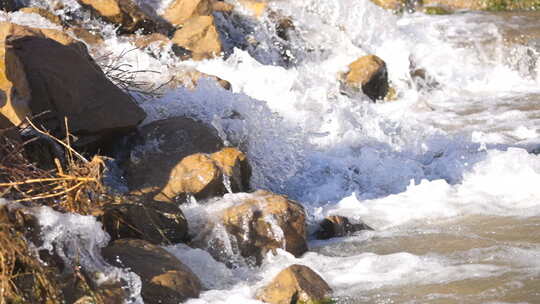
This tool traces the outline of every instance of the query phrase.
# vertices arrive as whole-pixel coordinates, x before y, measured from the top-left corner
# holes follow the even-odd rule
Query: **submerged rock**
[[[257,299],[272,304],[289,304],[312,303],[321,303],[327,299],[332,290],[324,280],[316,273],[308,267],[301,265],[295,264],[281,271],[269,284],[258,291]]]
[[[387,95],[389,89],[388,76],[386,64],[382,59],[374,55],[370,55],[361,57],[349,65],[349,71],[344,76],[345,90],[360,91],[360,90],[372,100],[374,101],[382,99]]]
[[[106,206],[96,214],[95,214],[102,223],[105,231],[111,236],[111,240],[129,238],[142,239],[150,242],[154,244],[173,244],[185,241],[188,231],[188,224],[181,210],[175,205],[149,201],[151,202],[112,204]]]
[[[269,251],[274,251],[279,248],[283,249],[298,257],[307,251],[305,212],[302,206],[284,196],[275,194],[267,191],[260,190],[250,194],[243,194],[239,196],[229,196],[228,199],[237,200],[234,205],[221,212],[218,222],[212,224],[211,232],[201,236],[195,242],[197,246],[207,248],[216,259],[227,262],[230,257],[222,255],[233,254],[238,254],[255,264],[259,265]],[[233,252],[223,252],[223,241],[213,232],[223,227],[227,234]]]
[[[183,27],[177,30],[174,34],[172,41],[176,47],[176,53],[181,57],[188,57],[194,60],[199,60],[213,58],[221,55],[222,49],[222,43],[215,24],[213,16],[195,16],[185,21]]]
[[[135,273],[141,278],[142,286],[141,295],[145,303],[152,304],[156,303],[165,304],[176,304],[191,298],[197,298],[201,290],[201,284],[199,280],[192,271],[175,257],[162,248],[142,240],[124,239],[115,241],[108,246],[102,249],[102,256],[111,264],[118,267],[126,268]]]
[[[319,239],[329,239],[335,237],[341,237],[346,236],[358,231],[365,230],[374,230],[363,222],[352,224],[347,217],[339,216],[329,216],[323,220],[320,224],[320,229],[317,231],[316,236]]]
[[[218,151],[224,146],[216,130],[212,127],[187,117],[175,117],[156,121],[142,127],[135,147],[131,151],[130,160],[126,169],[128,185],[131,191],[137,194],[144,193],[152,193],[156,194],[168,184],[173,169],[187,156],[198,153],[212,153]]]

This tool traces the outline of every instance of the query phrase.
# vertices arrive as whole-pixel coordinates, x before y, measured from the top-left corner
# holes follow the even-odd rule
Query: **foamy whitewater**
[[[153,70],[161,73],[138,73],[139,79],[160,86],[176,72],[191,68],[220,77],[232,83],[232,91],[225,90],[212,80],[203,80],[196,89],[180,88],[168,90],[159,99],[138,98],[148,115],[146,122],[184,114],[214,125],[225,142],[246,152],[253,168],[252,187],[285,194],[303,204],[308,212],[310,232],[315,230],[319,221],[329,215],[341,215],[370,224],[376,230],[327,241],[310,241],[310,252],[298,259],[284,251],[268,256],[260,268],[241,267],[230,269],[203,251],[182,244],[166,247],[200,277],[206,291],[186,303],[261,303],[254,299],[255,292],[285,267],[295,263],[310,266],[328,282],[338,303],[540,303],[540,157],[531,152],[540,147],[540,70],[538,62],[540,41],[517,44],[510,40],[507,33],[540,25],[540,15],[511,17],[486,13],[461,13],[444,16],[430,16],[419,13],[397,16],[364,0],[299,0],[270,2],[271,9],[293,19],[295,29],[288,42],[278,37],[271,20],[264,16],[259,22],[238,6],[236,13],[242,17],[234,24],[216,12],[220,29],[228,33],[225,58],[197,62],[180,60],[166,50],[155,49],[153,55],[133,49],[132,45],[109,29],[104,48],[92,51],[94,56],[106,53],[121,54],[134,70]],[[346,70],[348,64],[364,54],[376,54],[387,62],[391,85],[398,92],[396,101],[373,104],[363,95],[349,97],[341,94],[338,74]],[[89,263],[104,263],[92,254],[87,242],[105,242],[107,236],[89,218],[58,215],[43,209],[38,214],[51,243],[67,230],[95,236],[81,240],[89,250]],[[229,194],[211,204],[193,203],[182,207],[193,232],[220,210],[232,202],[236,194]],[[22,24],[51,26],[45,19],[12,14],[1,17]],[[138,1],[154,12],[166,6],[167,0]],[[411,66],[427,71],[425,81],[410,77]],[[64,0],[68,8],[76,9],[76,1]],[[280,55],[285,49],[290,58],[288,63]],[[46,1],[35,1],[35,5],[47,5]],[[89,224],[74,226],[73,221]]]

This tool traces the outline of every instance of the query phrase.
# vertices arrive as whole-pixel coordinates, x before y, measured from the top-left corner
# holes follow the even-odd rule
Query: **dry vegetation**
[[[5,136],[0,137],[0,196],[15,202],[27,203],[31,202],[52,207],[57,210],[65,212],[74,212],[82,214],[89,214],[93,208],[98,194],[103,192],[101,182],[101,173],[104,167],[103,160],[99,157],[94,157],[90,162],[81,155],[71,148],[69,140],[70,135],[66,136],[66,140],[62,141],[31,124],[32,128],[41,135],[49,137],[64,148],[65,158],[62,163],[57,157],[54,161],[56,170],[45,170],[30,162],[23,147],[38,138],[35,137],[23,143]]]
[[[36,135],[49,138],[63,148],[64,154],[63,160],[54,159],[55,169],[45,170],[30,161],[24,146],[31,144],[38,136],[25,141],[0,134],[0,196],[11,201],[10,206],[16,206],[16,202],[22,208],[17,210],[9,209],[7,204],[0,207],[0,304],[9,303],[64,303],[66,299],[61,288],[66,286],[63,281],[67,279],[76,285],[77,298],[90,300],[82,303],[102,303],[101,296],[94,291],[93,283],[75,268],[72,274],[59,280],[59,269],[41,264],[37,252],[27,239],[31,226],[27,222],[23,206],[49,206],[61,212],[75,212],[81,214],[88,214],[103,201],[102,196],[105,192],[101,182],[101,176],[104,166],[102,158],[94,157],[90,162],[70,147],[69,136],[63,142],[29,122],[29,126]]]

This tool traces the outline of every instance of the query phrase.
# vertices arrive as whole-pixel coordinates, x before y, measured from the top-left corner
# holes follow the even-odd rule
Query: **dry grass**
[[[70,136],[68,131],[65,142],[55,138],[47,132],[38,128],[29,121],[31,127],[43,135],[51,138],[65,148],[65,160],[62,164],[59,159],[55,159],[56,170],[44,170],[29,161],[23,147],[34,139],[24,142],[19,142],[4,136],[0,137],[0,196],[15,202],[26,204],[33,203],[49,206],[63,212],[74,212],[82,214],[90,214],[95,207],[98,195],[104,192],[101,182],[101,176],[104,166],[102,158],[94,157],[90,162],[70,147]]]
[[[17,228],[16,219],[13,218],[13,214],[8,211],[5,205],[0,208],[0,304],[9,303],[61,303],[61,295],[59,285],[53,270],[41,264],[36,257],[36,253],[31,250],[23,235]]]

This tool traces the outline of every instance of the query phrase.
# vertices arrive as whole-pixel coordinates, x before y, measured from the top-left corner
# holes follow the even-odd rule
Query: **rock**
[[[156,303],[165,304],[176,304],[184,301],[190,298],[197,298],[201,290],[201,284],[198,278],[194,275],[192,271],[171,254],[160,247],[142,240],[124,239],[114,241],[108,246],[102,249],[102,254],[106,261],[115,266],[119,267],[128,268],[135,273],[141,278],[142,286],[141,295],[145,303],[150,304]]]
[[[381,7],[385,9],[392,10],[396,11],[404,8],[406,4],[407,0],[371,0],[372,2]]]
[[[341,216],[329,216],[323,220],[320,224],[320,229],[316,232],[317,239],[323,239],[321,240],[329,239],[335,237],[341,237],[346,236],[358,231],[365,230],[374,230],[370,227],[362,222],[355,224],[350,223],[349,219],[345,217]]]
[[[139,30],[147,34],[155,32],[159,32],[166,33],[171,30],[171,26],[155,17],[148,14],[137,5],[136,1],[132,0],[76,0],[81,4],[92,9],[92,11],[96,13],[104,19],[109,22],[119,25],[118,33],[123,34],[133,33]]]
[[[479,10],[486,9],[489,5],[489,1],[477,0],[423,0],[422,3],[424,7],[430,7],[437,6],[451,10]],[[499,1],[502,3],[503,1]]]
[[[148,47],[152,44],[157,44],[161,46],[162,47],[170,43],[172,43],[171,42],[168,37],[162,34],[158,33],[152,33],[154,34],[138,36],[134,38],[133,42],[136,47],[140,49],[144,49]]]
[[[212,153],[218,151],[223,147],[223,143],[215,129],[205,124],[186,117],[174,117],[153,122],[142,127],[136,141],[135,147],[131,149],[130,159],[126,169],[126,175],[130,191],[134,193],[157,193],[168,183],[170,174],[175,166],[186,156],[197,153]]]
[[[270,304],[289,304],[312,303],[323,303],[328,297],[332,290],[324,280],[316,272],[305,266],[296,264],[290,266],[279,273],[269,284],[258,291],[257,299]]]
[[[238,192],[243,192],[248,191],[251,174],[251,168],[248,162],[246,155],[237,149],[231,147],[227,147],[210,155],[211,159],[215,161],[217,165],[221,170],[224,176],[229,178],[230,190],[232,193]]]
[[[210,155],[201,153],[194,154],[186,157],[177,165],[172,170],[167,184],[163,188],[154,198],[156,201],[173,202],[177,196],[183,196],[192,195],[197,199],[204,199],[222,195],[228,191],[236,192],[245,191],[249,188],[249,179],[251,175],[251,170],[246,158],[245,154],[234,148],[222,148],[224,149]],[[227,178],[226,182],[223,178]]]
[[[0,10],[6,11],[8,12],[15,11],[17,8],[17,1],[15,0],[0,0]]]
[[[187,239],[188,227],[187,222],[181,210],[175,205],[149,201],[150,202],[134,203],[112,204],[104,206],[103,210],[93,214],[102,222],[104,230],[111,236],[111,240],[129,238],[142,239],[154,244],[161,244],[168,245],[183,242]]]
[[[173,0],[164,12],[162,16],[167,21],[176,26],[181,26],[185,24],[187,20],[194,17],[203,16],[210,16],[212,12],[212,4],[211,0]]]
[[[267,252],[280,248],[285,250],[298,257],[307,251],[305,213],[304,208],[299,204],[283,196],[266,191],[260,190],[239,201],[233,206],[224,210],[221,217],[222,223],[233,243],[237,245],[240,255],[246,258],[254,258],[257,265],[262,262]]]
[[[4,136],[8,137],[13,140],[20,142],[21,138],[17,128],[7,119],[4,115],[0,114],[0,136]]]
[[[254,16],[254,17],[259,18],[266,12],[268,7],[268,3],[266,1],[252,0],[238,0],[238,2]]]
[[[91,46],[102,44],[104,41],[103,37],[99,34],[97,33],[93,33],[82,27],[71,27],[70,30],[76,37],[82,40],[86,43]]]
[[[181,58],[184,53],[194,60],[199,60],[212,58],[221,55],[222,49],[222,43],[212,16],[197,16],[189,19],[185,22],[182,28],[177,30],[174,34],[172,41],[176,47],[181,49],[183,53],[179,54],[177,50],[176,52]]]
[[[52,23],[58,25],[62,26],[62,22],[61,20],[58,16],[47,10],[42,8],[36,7],[24,7],[18,11],[23,12],[29,14],[36,14],[48,20]]]
[[[213,0],[211,3],[212,12],[213,11],[222,12],[226,13],[230,13],[234,10],[234,6],[231,4],[224,1],[218,0]]]
[[[192,195],[197,199],[203,199],[218,196],[227,192],[223,182],[223,176],[222,172],[215,162],[207,154],[198,153],[186,157],[176,166],[173,169],[170,175],[168,183],[163,188],[153,199],[164,202],[174,202],[175,198],[181,195]]]
[[[215,80],[223,89],[227,90],[231,90],[231,84],[226,80],[220,78],[216,76],[203,73],[193,69],[194,70],[187,70],[177,73],[175,78],[171,82],[167,87],[174,88],[179,86],[183,86],[188,88],[193,89],[197,87],[200,80],[204,78],[209,78]]]
[[[344,77],[345,85],[350,89],[357,91],[362,90],[364,94],[368,96],[371,100],[375,101],[383,98],[387,95],[389,86],[388,81],[387,69],[384,61],[375,55],[367,55],[369,56],[364,56],[358,59],[349,65],[349,70]]]
[[[83,44],[78,42],[61,32],[48,29],[35,29],[7,23],[0,23],[0,61],[3,61],[5,74],[0,77],[0,87],[7,99],[0,111],[15,125],[20,124],[26,116],[46,113],[35,120],[57,136],[62,138],[65,134],[63,117],[67,118],[70,132],[79,138],[74,144],[79,147],[92,145],[113,140],[115,135],[121,135],[134,129],[146,116],[143,110],[135,104],[129,96],[113,84],[103,73],[88,54]]]

